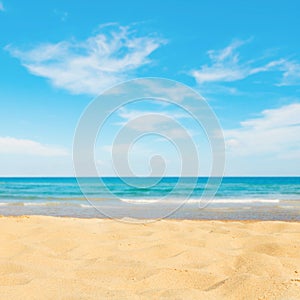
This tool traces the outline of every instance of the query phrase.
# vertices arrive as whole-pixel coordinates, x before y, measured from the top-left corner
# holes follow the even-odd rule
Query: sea
[[[128,178],[130,179],[105,177],[101,178],[0,178],[0,215],[10,216],[29,215],[38,215],[87,218],[114,218],[122,220],[137,220],[169,218],[174,219],[225,220],[275,220],[300,221],[300,177],[225,177],[220,180],[220,185],[216,191],[217,186],[210,183],[209,178],[204,177],[198,178],[189,178],[167,177],[155,180],[147,178]],[[209,190],[212,190],[214,195],[206,198]]]

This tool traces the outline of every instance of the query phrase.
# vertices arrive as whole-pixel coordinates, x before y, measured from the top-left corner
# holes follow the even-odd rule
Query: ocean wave
[[[1,201],[0,206],[63,206],[78,205],[73,203],[59,202],[2,202]]]
[[[232,198],[230,199],[215,199],[211,200],[211,203],[217,203],[224,204],[229,203],[227,204],[233,203],[231,204],[239,203],[243,204],[244,203],[278,203],[282,200],[278,199],[272,199],[254,198],[242,198],[234,199],[236,198]]]
[[[120,198],[119,200],[126,203],[135,204],[145,204],[156,203],[163,202],[163,200],[159,199],[130,199]],[[170,203],[169,200],[168,203]]]
[[[260,203],[275,204],[280,202],[282,200],[278,199],[274,199],[252,198],[245,198],[215,199],[209,200],[200,198],[196,199],[179,199],[181,198],[175,199],[170,199],[164,198],[160,199],[152,198],[147,199],[147,198],[134,199],[130,199],[122,198],[121,201],[124,202],[132,204],[150,204],[154,203],[173,204],[184,203],[189,204],[193,204],[202,203],[207,201],[211,204],[243,204]]]
[[[229,205],[232,206],[237,205],[237,206],[259,204],[272,205],[281,203],[282,206],[289,206],[293,207],[297,204],[295,202],[300,205],[300,200],[296,201],[281,199],[252,198],[217,198],[210,200],[198,198],[197,199],[193,198],[189,199],[177,198],[171,199],[165,198],[122,198],[118,199],[110,199],[113,200],[118,200],[123,203],[139,205],[153,205],[157,204],[162,205],[199,204],[204,204],[225,206]],[[82,199],[86,203],[71,201],[45,201],[41,202],[23,201],[15,202],[17,201],[7,202],[0,202],[0,206],[75,206],[83,208],[89,208],[93,207],[93,204],[98,203],[104,202],[104,200],[110,201],[108,199],[98,198],[93,200],[89,203],[83,197]],[[96,205],[99,206],[100,204]]]
[[[33,203],[35,202],[24,202],[23,205],[26,206],[56,206],[66,204],[62,202],[39,202]]]
[[[94,207],[90,204],[79,204],[80,207],[85,208],[92,208]]]

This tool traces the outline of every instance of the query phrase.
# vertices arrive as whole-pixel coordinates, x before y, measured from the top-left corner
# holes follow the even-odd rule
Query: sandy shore
[[[149,224],[127,224],[110,220],[42,217],[0,217],[0,299],[248,299],[300,299],[300,223],[274,222],[232,222],[210,221],[162,221]]]

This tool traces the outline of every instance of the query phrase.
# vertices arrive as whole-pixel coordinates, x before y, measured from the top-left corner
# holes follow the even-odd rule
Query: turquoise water
[[[186,178],[178,185],[178,178],[163,178],[156,185],[148,187],[148,178],[131,179],[131,186],[117,178],[102,178],[103,182],[96,178],[84,178],[83,183],[85,194],[84,196],[75,178],[0,178],[0,215],[17,215],[30,214],[83,217],[108,217],[152,218],[161,217],[195,219],[235,219],[300,220],[300,177],[227,177],[222,179],[222,183],[213,200],[209,202],[207,206],[201,207],[203,192],[205,188],[214,188],[206,185],[208,178],[200,178],[196,179]],[[185,202],[186,195],[193,191]],[[90,201],[86,201],[86,195]],[[196,181],[196,185],[192,184]]]

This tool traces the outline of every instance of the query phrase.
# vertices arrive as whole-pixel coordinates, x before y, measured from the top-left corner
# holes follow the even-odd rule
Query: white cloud
[[[140,79],[140,83],[141,87],[145,89],[145,94],[149,93],[149,96],[152,98],[156,97],[160,99],[163,98],[170,101],[180,103],[185,99],[194,98],[199,99],[196,93],[186,86],[182,85],[182,84],[171,81],[168,83],[164,81],[154,81],[150,78],[143,78],[145,79]],[[161,105],[165,102],[160,101]],[[166,103],[167,106],[167,102]]]
[[[282,58],[267,62],[263,64],[258,64],[256,60],[241,61],[238,49],[247,42],[244,41],[235,41],[222,50],[209,50],[208,54],[211,64],[202,66],[200,69],[191,71],[191,74],[199,84],[215,82],[231,82],[241,80],[258,73],[274,71],[282,73],[282,80],[278,85],[289,85],[298,84],[300,80],[300,64]]]
[[[5,11],[5,10],[4,6],[2,2],[0,2],[0,11],[3,11],[1,12]]]
[[[283,76],[282,81],[278,84],[283,86],[292,85],[299,85],[300,83],[300,64],[296,62],[288,61],[287,60],[283,68]]]
[[[190,115],[186,113],[182,113],[171,111],[172,110],[166,111],[168,110],[163,111],[161,107],[157,108],[157,110],[137,110],[129,109],[122,107],[118,110],[118,114],[121,118],[126,120],[127,122],[143,116],[151,115],[155,115],[167,118],[175,119],[176,120],[190,118]],[[160,105],[160,102],[155,103],[159,105]],[[163,104],[162,107],[164,106]]]
[[[69,13],[65,11],[61,11],[56,9],[55,8],[54,13],[57,17],[59,17],[62,22],[66,22],[69,16]]]
[[[224,131],[228,152],[237,156],[244,156],[263,155],[274,158],[274,162],[278,159],[286,159],[298,157],[300,160],[300,103],[295,103],[275,109],[264,110],[258,118],[247,120],[241,123],[241,127],[236,129]]]
[[[19,58],[21,62],[28,70],[32,74],[46,78],[56,87],[63,88],[75,94],[91,94],[96,95],[100,92],[122,81],[127,80],[138,68],[151,62],[149,57],[153,51],[166,42],[158,37],[144,36],[137,36],[135,32],[128,27],[123,27],[111,24],[109,25],[100,27],[100,33],[82,41],[71,40],[52,44],[43,44],[29,50],[19,50],[9,45],[5,47],[13,57]]]
[[[200,70],[196,70],[192,71],[192,74],[199,83],[219,81],[233,81],[241,79],[246,76],[247,70],[243,67],[239,66],[239,58],[236,49],[244,43],[240,41],[236,41],[225,48],[220,50],[210,50],[207,52],[210,59],[212,63],[211,66],[206,65],[202,66]]]
[[[60,147],[45,145],[35,141],[26,139],[18,139],[11,137],[0,137],[0,154],[17,154],[24,155],[47,156],[68,156],[68,152],[65,148]]]
[[[192,118],[186,113],[182,113],[171,111],[160,111],[160,112],[140,110],[128,110],[125,108],[121,108],[118,113],[119,117],[121,117],[124,121],[117,124],[134,130],[138,132],[149,132],[151,131],[165,136],[171,139],[182,139],[187,138],[187,134],[193,136],[194,134],[192,130],[187,128],[181,120],[186,119]]]

